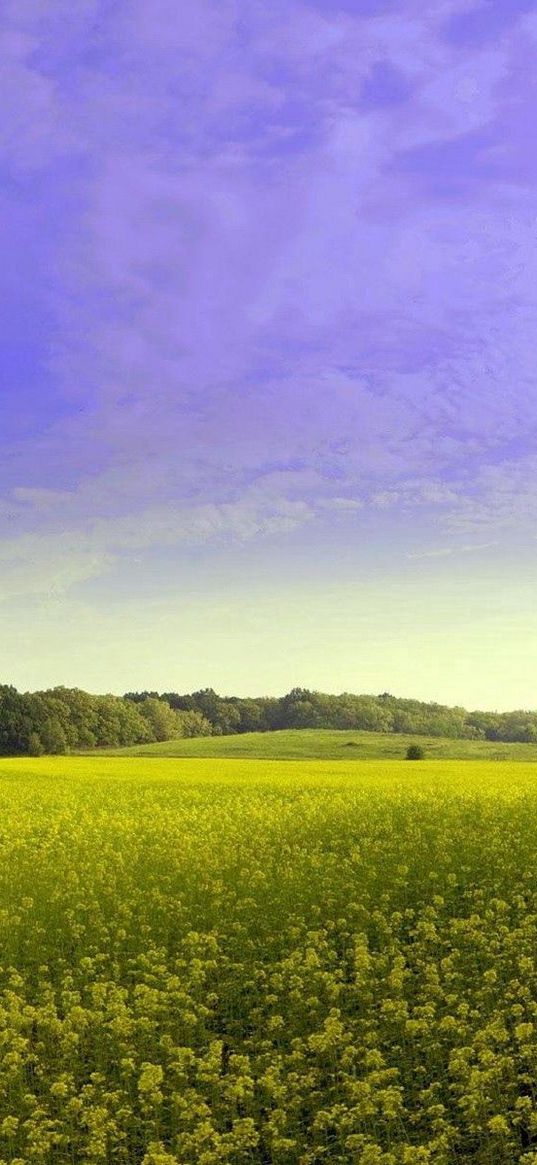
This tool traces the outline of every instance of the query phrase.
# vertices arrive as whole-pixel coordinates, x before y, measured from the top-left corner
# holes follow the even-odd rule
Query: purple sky
[[[537,455],[536,317],[537,293],[536,4],[523,0],[314,0],[279,3],[158,0],[4,0],[0,17],[1,315],[0,611],[6,678],[23,687],[62,682],[118,691],[135,686],[279,691],[298,683],[335,690],[383,690],[489,706],[534,706]]]

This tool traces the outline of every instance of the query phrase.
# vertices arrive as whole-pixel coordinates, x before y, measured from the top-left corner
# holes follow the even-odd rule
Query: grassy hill
[[[338,731],[326,729],[291,729],[272,732],[173,740],[147,745],[138,745],[121,749],[100,750],[102,754],[113,755],[160,757],[190,757],[282,759],[369,760],[404,758],[409,743],[421,743],[428,759],[447,759],[537,761],[537,744],[506,743],[361,732]]]

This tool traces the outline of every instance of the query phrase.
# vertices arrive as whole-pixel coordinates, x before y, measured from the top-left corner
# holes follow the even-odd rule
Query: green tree
[[[416,743],[411,743],[406,751],[406,760],[419,760],[424,759],[425,752],[422,746]]]
[[[179,722],[177,714],[166,701],[149,697],[137,705],[139,711],[146,721],[153,740],[162,741],[181,735]]]
[[[28,752],[30,756],[38,757],[44,755],[45,749],[40,737],[37,732],[33,731],[29,733],[28,742]]]
[[[175,713],[178,727],[178,735],[184,738],[200,736],[211,736],[213,729],[212,723],[200,712],[193,709],[189,711],[179,711]]]

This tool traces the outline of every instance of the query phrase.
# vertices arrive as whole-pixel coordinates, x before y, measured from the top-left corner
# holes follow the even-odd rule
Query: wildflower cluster
[[[56,761],[2,763],[3,812],[0,827],[0,1165],[389,1165],[537,1165],[537,799],[531,767],[441,764],[352,766],[236,762]]]

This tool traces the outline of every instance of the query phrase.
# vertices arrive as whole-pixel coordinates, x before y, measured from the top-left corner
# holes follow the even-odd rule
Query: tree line
[[[11,685],[0,685],[0,754],[28,754],[37,756],[104,747],[119,747],[183,737],[217,735],[296,728],[319,728],[502,741],[537,742],[537,711],[518,711],[502,713],[475,711],[396,697],[387,692],[379,695],[328,694],[296,688],[281,697],[220,697],[211,687],[185,695],[173,692],[130,692],[121,697],[113,695],[93,695],[76,688],[59,687],[34,693],[20,693]]]
[[[220,697],[211,687],[186,695],[170,692],[160,693],[152,692],[128,693],[126,698],[138,703],[149,697],[163,699],[171,708],[180,712],[198,712],[210,723],[212,735],[220,735],[294,728],[319,728],[452,737],[457,738],[528,742],[537,741],[537,711],[518,711],[503,713],[484,712],[396,697],[386,692],[379,695],[357,695],[349,693],[334,695],[298,688],[281,697],[244,698],[240,697]]]
[[[0,755],[23,754],[35,755],[58,754],[101,747],[118,747],[182,737],[211,734],[212,726],[201,713],[194,709],[183,711],[173,709],[167,701],[151,696],[136,701],[112,695],[92,695],[81,690],[58,687],[45,691],[21,694],[13,686],[3,685],[0,689]]]

